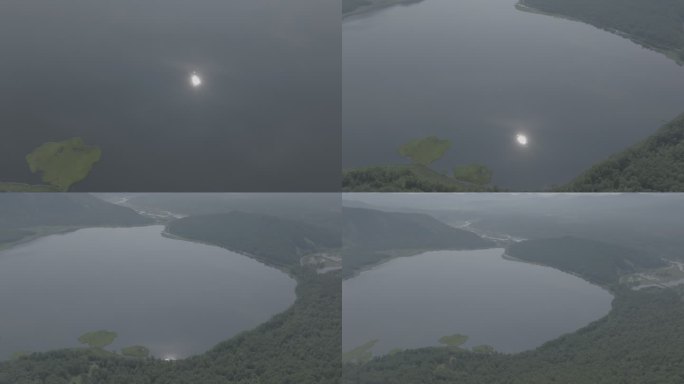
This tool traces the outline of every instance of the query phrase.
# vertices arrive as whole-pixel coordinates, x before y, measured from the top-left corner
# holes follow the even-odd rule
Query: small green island
[[[38,147],[26,156],[26,160],[32,173],[41,173],[42,181],[46,184],[32,185],[27,183],[11,182],[0,182],[0,192],[64,192],[69,190],[72,185],[86,178],[90,173],[94,164],[100,160],[102,151],[99,147],[86,145],[82,138],[76,137],[58,142],[47,142]]]
[[[89,332],[84,334],[79,337],[78,340],[81,344],[86,344],[92,348],[97,348],[101,349],[113,343],[116,338],[119,335],[115,332],[104,330],[97,330],[99,331]]]
[[[101,151],[99,147],[86,145],[80,137],[76,137],[60,142],[46,142],[25,157],[32,173],[42,172],[42,178],[43,182],[54,186],[61,191],[66,191],[74,184],[86,178],[92,169],[93,165],[101,159]]]

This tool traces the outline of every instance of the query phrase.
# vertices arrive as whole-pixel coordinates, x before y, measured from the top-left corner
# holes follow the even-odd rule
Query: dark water
[[[343,350],[347,351],[371,340],[379,340],[372,352],[379,354],[386,353],[396,348],[413,348],[438,345],[439,337],[461,333],[470,337],[465,347],[487,344],[502,352],[515,352],[534,348],[549,340],[582,327],[606,314],[610,309],[612,297],[608,292],[579,278],[551,268],[506,260],[501,257],[503,248],[474,251],[448,251],[430,252],[417,256],[392,260],[343,283]]]
[[[519,11],[514,8],[515,0],[427,0],[415,5],[392,8],[361,17],[347,19],[343,24],[343,162],[346,167],[401,162],[396,148],[413,138],[434,135],[451,139],[454,145],[446,157],[435,165],[437,169],[451,169],[454,165],[475,162],[487,165],[494,171],[494,182],[503,187],[537,189],[568,181],[596,162],[641,140],[684,110],[684,69],[660,54],[643,48],[625,39],[581,23]],[[529,145],[523,148],[514,142],[517,133],[528,135]]]
[[[179,358],[205,351],[240,332],[257,326],[293,303],[295,282],[284,273],[246,257],[215,247],[161,237],[162,226],[115,229],[86,229],[63,235],[50,236],[0,253],[0,354],[1,360],[18,351],[38,351],[79,346],[77,339],[82,333],[103,329],[118,332],[118,338],[108,349],[116,350],[135,344],[147,346],[155,356],[162,358]]]
[[[28,0],[0,3],[0,181],[40,181],[29,173],[24,156],[42,143],[80,136],[88,143],[100,146],[104,154],[89,178],[74,187],[81,191],[312,191],[339,189],[340,155],[340,51],[339,2],[331,0],[233,0],[204,0],[102,1],[80,0],[57,3],[47,0]],[[190,86],[190,74],[195,70],[201,75],[204,84],[196,90]]]

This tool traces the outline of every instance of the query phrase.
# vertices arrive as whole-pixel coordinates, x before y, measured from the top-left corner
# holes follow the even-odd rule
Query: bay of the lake
[[[147,346],[153,355],[160,358],[182,358],[205,351],[242,331],[249,330],[290,306],[295,300],[295,281],[281,271],[239,254],[221,248],[162,236],[163,225],[127,228],[90,228],[59,235],[52,235],[0,252],[0,359],[6,359],[16,352],[33,352],[81,346],[77,339],[86,332],[105,330],[117,332],[119,336],[107,350],[115,350],[134,345]]]

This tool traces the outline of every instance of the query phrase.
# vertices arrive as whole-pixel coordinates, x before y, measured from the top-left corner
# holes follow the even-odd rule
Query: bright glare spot
[[[201,79],[197,73],[193,72],[190,78],[191,83],[193,87],[198,87],[202,84],[202,80]]]
[[[175,361],[176,359],[176,357],[174,356],[168,355],[170,356],[166,356],[162,359],[165,361]]]
[[[528,144],[528,140],[527,136],[522,134],[518,134],[516,137],[516,139],[517,143],[523,146],[525,146]]]

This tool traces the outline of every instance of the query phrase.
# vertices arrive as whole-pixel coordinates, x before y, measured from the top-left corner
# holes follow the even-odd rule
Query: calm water
[[[340,33],[338,0],[160,0],[142,1],[130,0],[104,1],[78,0],[58,3],[48,0],[1,1],[0,6],[0,128],[0,181],[40,181],[30,174],[23,156],[44,142],[79,136],[102,148],[103,156],[89,178],[74,187],[81,191],[281,191],[297,190],[314,191],[339,189],[340,155]],[[199,72],[204,84],[196,90],[189,85],[192,71]]]
[[[77,338],[85,332],[106,329],[118,332],[118,338],[108,349],[118,349],[135,344],[147,346],[155,356],[163,358],[178,358],[202,352],[242,331],[253,328],[293,304],[295,282],[284,273],[246,257],[220,248],[161,237],[162,226],[115,229],[108,228],[86,229],[63,235],[50,236],[0,253],[0,305],[3,309],[0,318],[0,360],[18,351],[42,351],[59,348],[79,346]]]
[[[665,57],[622,38],[581,23],[519,11],[514,8],[515,0],[426,0],[416,5],[392,8],[365,16],[347,19],[343,24],[343,162],[346,167],[401,162],[396,148],[413,138],[434,135],[451,139],[454,144],[448,155],[434,166],[439,169],[450,169],[457,164],[479,162],[494,170],[494,183],[510,188],[540,188],[568,181],[595,162],[648,136],[664,123],[684,111],[684,70]],[[529,141],[528,147],[521,147],[514,141],[517,133],[527,134]]]
[[[372,352],[382,354],[396,348],[413,348],[438,345],[439,337],[460,333],[470,337],[465,347],[487,344],[502,352],[515,352],[534,348],[562,334],[571,332],[605,315],[610,309],[612,297],[608,292],[579,278],[550,268],[506,260],[501,257],[503,248],[473,251],[438,251],[407,258],[394,259],[343,283],[343,350],[347,351],[371,340],[379,340]]]

